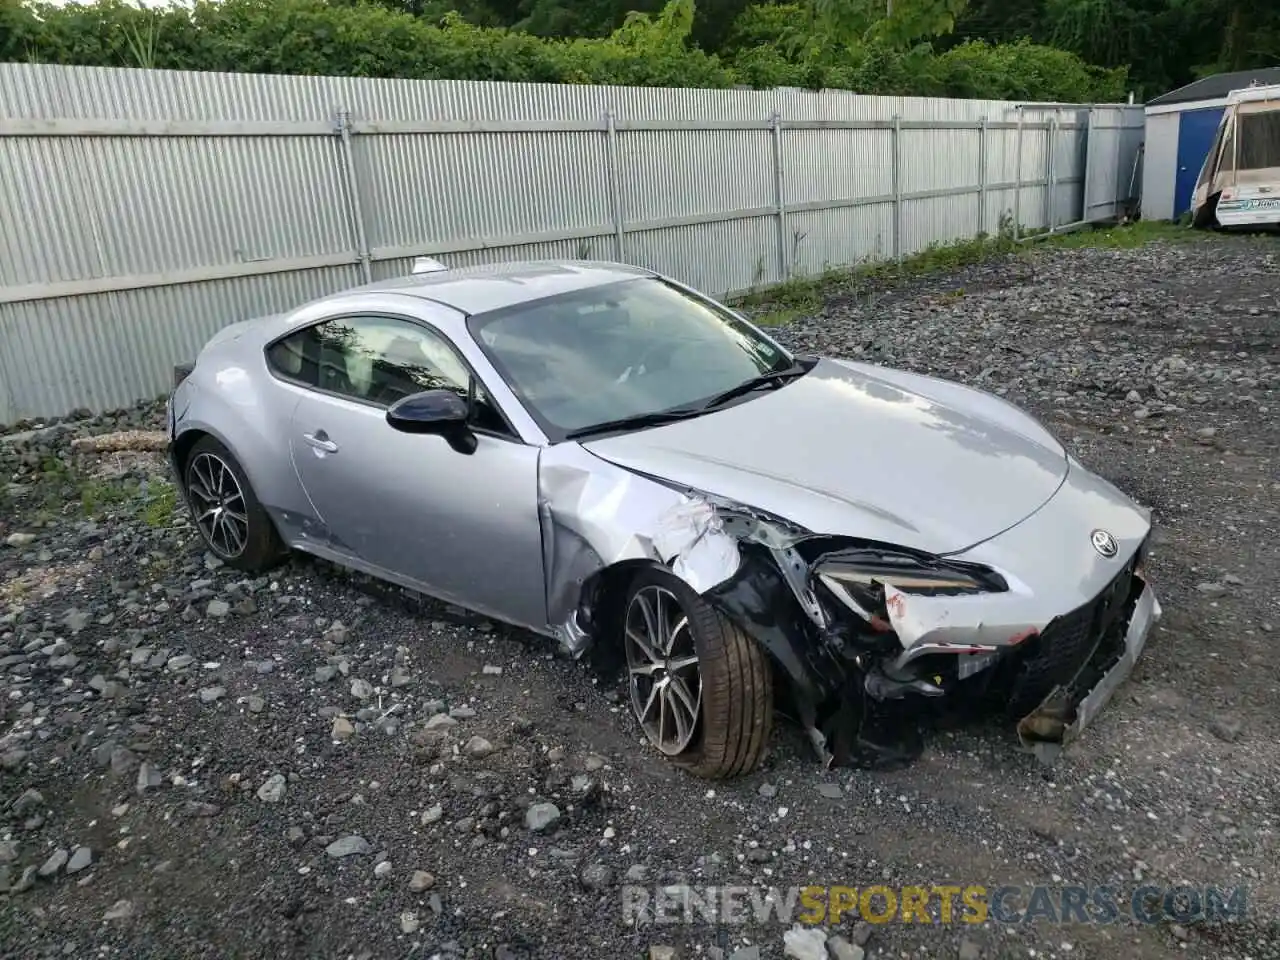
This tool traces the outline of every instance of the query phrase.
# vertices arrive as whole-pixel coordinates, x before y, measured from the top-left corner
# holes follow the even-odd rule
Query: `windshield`
[[[792,366],[792,357],[729,313],[653,278],[638,278],[573,292],[469,318],[470,332],[549,438],[558,439],[596,425],[691,407],[758,376]]]

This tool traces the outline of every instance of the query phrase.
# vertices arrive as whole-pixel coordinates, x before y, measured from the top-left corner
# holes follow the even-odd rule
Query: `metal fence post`
[[[900,147],[901,133],[901,117],[895,113],[892,119],[891,135],[892,139],[891,147],[892,157],[891,167],[892,173],[893,223],[893,251],[895,262],[900,264],[902,259],[902,204]]]
[[[356,241],[362,276],[365,283],[372,282],[371,253],[368,242],[359,188],[359,180],[355,164],[350,122],[350,112],[344,109],[339,109],[334,116],[334,132],[339,134],[341,146],[341,160],[348,197],[348,206]]]
[[[782,148],[782,124],[780,112],[776,111],[772,114],[770,125],[774,181],[777,215],[778,249],[779,267],[781,278],[785,281],[790,279],[792,272],[786,233],[787,226],[786,219],[784,164]]]
[[[1021,224],[1020,225],[1021,209],[1022,177],[1023,161],[1023,136],[1025,112],[1021,104],[1017,107],[1018,113],[1016,139],[1016,159],[1013,222],[1013,234],[1015,239],[1020,238]]]
[[[1057,115],[1056,110],[1049,122],[1047,157],[1047,217],[1048,229],[1050,233],[1054,232],[1056,221],[1056,158],[1055,154],[1057,126]]]
[[[980,119],[979,134],[979,170],[978,237],[986,233],[987,179],[987,117],[983,115]]]
[[[609,200],[614,230],[615,261],[626,262],[625,239],[625,227],[622,215],[620,176],[620,163],[617,139],[616,116],[612,107],[606,110],[606,126],[608,165],[608,178]]]

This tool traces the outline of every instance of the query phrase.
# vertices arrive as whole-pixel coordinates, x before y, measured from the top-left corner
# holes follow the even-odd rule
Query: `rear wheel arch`
[[[273,519],[259,500],[252,483],[239,459],[231,449],[212,433],[193,429],[182,434],[177,440],[187,440],[181,455],[174,449],[186,503],[198,532],[206,546],[232,567],[252,573],[260,573],[276,565],[288,552]],[[242,535],[236,538],[238,551],[233,555],[209,537],[213,535],[201,523],[201,508],[226,503],[225,516],[230,517],[234,508],[243,523]],[[220,473],[233,497],[204,495],[211,503],[198,504],[201,496],[192,492],[189,477],[192,470],[201,470],[212,467],[211,477]],[[214,486],[206,477],[203,485]],[[213,516],[223,512],[220,506]],[[223,485],[220,481],[218,488],[221,493]]]
[[[185,473],[192,451],[197,443],[204,437],[213,436],[213,434],[198,428],[192,428],[179,434],[173,441],[173,457],[174,463],[179,473],[179,479],[185,487]]]

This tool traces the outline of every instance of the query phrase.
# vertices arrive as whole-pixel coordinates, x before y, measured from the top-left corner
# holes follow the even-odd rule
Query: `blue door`
[[[1178,217],[1189,210],[1197,181],[1205,159],[1211,148],[1224,112],[1222,108],[1189,111],[1181,114],[1179,128],[1177,152],[1177,164],[1174,205],[1174,216]]]

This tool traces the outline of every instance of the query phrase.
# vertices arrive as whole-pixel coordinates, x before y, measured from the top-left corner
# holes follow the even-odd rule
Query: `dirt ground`
[[[787,922],[661,923],[623,910],[628,888],[673,885],[981,885],[1114,886],[1123,905],[1137,887],[1247,888],[1247,918],[1234,922],[997,923],[838,923],[827,928],[831,958],[1280,958],[1280,687],[1274,627],[1280,620],[1280,243],[1218,237],[1206,242],[1044,249],[886,288],[833,285],[821,306],[777,331],[790,346],[951,377],[998,392],[1035,412],[1087,464],[1154,509],[1158,529],[1150,567],[1165,613],[1135,673],[1092,728],[1048,771],[1018,749],[1011,730],[988,724],[933,730],[919,762],[892,773],[821,769],[799,730],[783,723],[764,769],[738,782],[710,784],[679,774],[642,743],[615,684],[556,654],[543,640],[431,603],[420,603],[304,557],[250,582],[203,553],[154,453],[72,451],[71,438],[157,424],[155,407],[88,419],[0,442],[0,892],[0,956],[165,958],[783,958]],[[822,957],[804,944],[792,935],[789,957]]]

